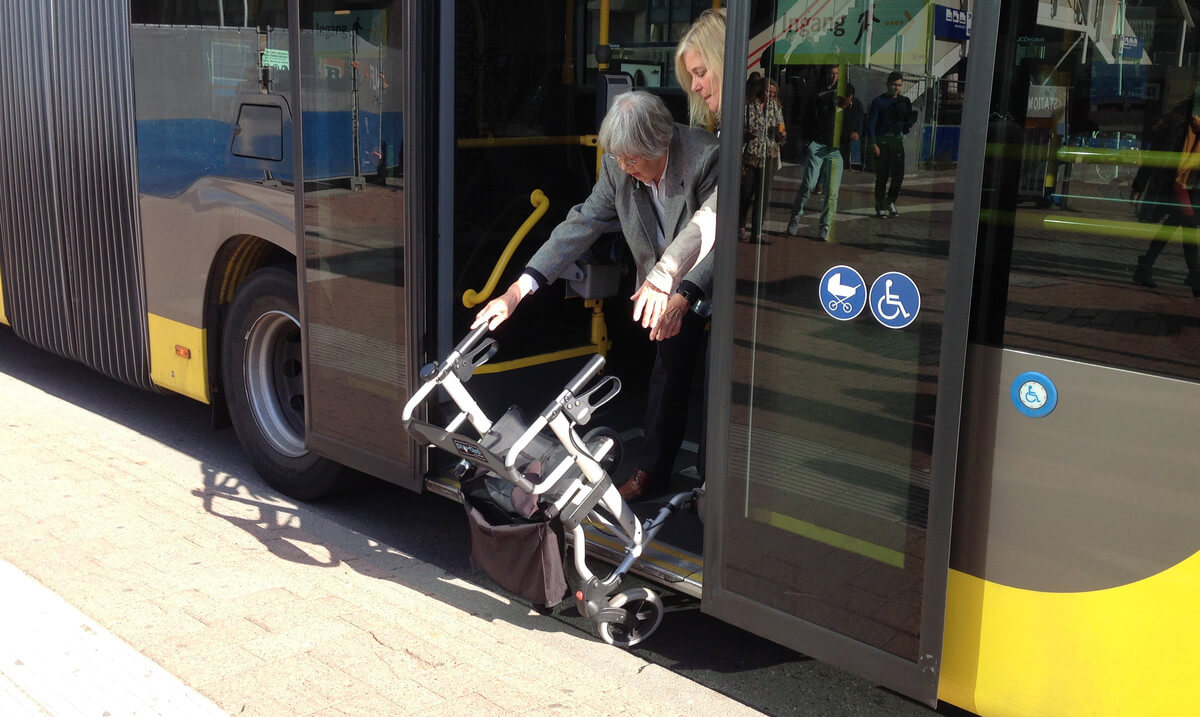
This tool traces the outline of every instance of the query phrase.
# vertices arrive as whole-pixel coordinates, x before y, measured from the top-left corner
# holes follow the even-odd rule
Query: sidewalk
[[[126,426],[0,371],[0,714],[136,714],[341,715],[460,714],[758,714],[738,703],[652,663],[588,637],[521,605],[353,531],[243,479],[245,468],[203,460],[140,434]],[[121,386],[104,392],[127,396]]]

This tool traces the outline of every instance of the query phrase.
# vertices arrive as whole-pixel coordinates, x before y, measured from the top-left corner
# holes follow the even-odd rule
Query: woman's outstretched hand
[[[514,282],[503,295],[488,302],[478,314],[471,325],[472,330],[487,323],[488,330],[494,330],[510,316],[523,297],[522,291],[518,283]]]
[[[667,309],[669,296],[647,281],[630,297],[634,303],[633,320],[640,323],[645,329],[654,329]]]

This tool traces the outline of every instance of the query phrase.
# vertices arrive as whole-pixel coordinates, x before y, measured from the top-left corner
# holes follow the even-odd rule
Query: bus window
[[[132,22],[138,24],[204,25],[258,27],[287,27],[287,0],[132,0],[131,7]]]
[[[1200,341],[1200,249],[1195,232],[1200,214],[1200,179],[1191,145],[1200,127],[1192,13],[1177,2],[1150,2],[1131,7],[1116,3],[1098,39],[1083,42],[1073,24],[1044,19],[1053,3],[1026,3],[1030,12],[1012,12],[1000,35],[989,142],[990,169],[986,176],[980,252],[983,285],[976,339],[989,345],[1037,352],[1179,378],[1200,379],[1197,345]]]

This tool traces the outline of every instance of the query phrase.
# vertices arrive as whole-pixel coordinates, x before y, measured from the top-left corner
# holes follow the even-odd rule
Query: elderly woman
[[[641,281],[715,187],[717,172],[717,141],[708,131],[674,123],[670,113],[660,98],[642,91],[619,95],[600,126],[599,143],[605,148],[600,175],[589,197],[570,211],[504,294],[488,303],[477,315],[472,328],[487,324],[492,330],[509,317],[523,297],[561,276],[603,233],[622,231]],[[676,334],[656,345],[657,353],[650,378],[644,426],[645,438],[634,473],[620,491],[629,500],[665,483],[682,442],[693,370],[703,346],[705,319],[689,311]],[[711,263],[700,263],[681,282],[702,293],[711,289]]]
[[[634,319],[650,330],[650,338],[660,340],[673,336],[680,328],[689,307],[707,296],[694,293],[694,289],[682,281],[695,269],[706,265],[711,278],[711,250],[715,240],[717,194],[714,190],[646,276],[646,280],[634,295]],[[676,73],[687,93],[692,124],[713,127],[718,125],[721,112],[721,85],[725,44],[726,18],[723,9],[703,12],[679,41],[676,50]]]

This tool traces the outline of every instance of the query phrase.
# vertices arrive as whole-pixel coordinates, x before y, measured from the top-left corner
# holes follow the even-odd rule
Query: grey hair
[[[638,156],[650,159],[656,159],[667,154],[673,135],[673,117],[660,97],[646,92],[632,91],[618,95],[606,115],[599,129],[598,140],[605,151],[612,155],[621,157]]]

